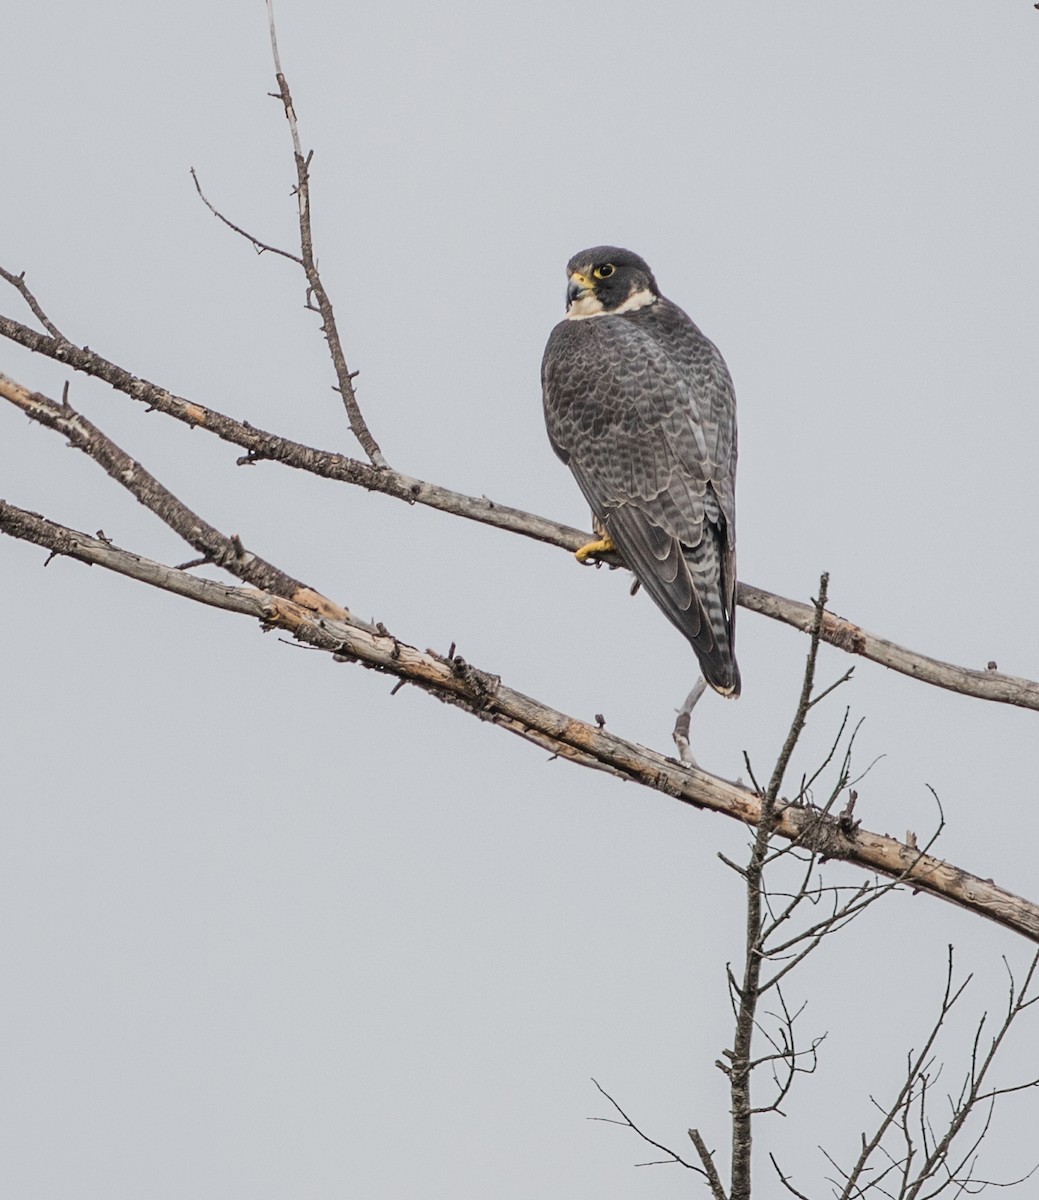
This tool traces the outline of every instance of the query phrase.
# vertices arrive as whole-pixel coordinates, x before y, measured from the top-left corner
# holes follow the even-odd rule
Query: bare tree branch
[[[481,497],[472,497],[388,469],[382,470],[339,453],[317,449],[265,431],[170,392],[136,376],[89,349],[42,334],[0,314],[0,334],[30,350],[42,354],[102,381],[147,406],[150,411],[159,411],[193,428],[199,427],[248,452],[238,464],[249,465],[270,460],[332,480],[352,484],[413,504],[420,504],[572,551],[587,543],[587,533]]]
[[[761,995],[761,974],[766,955],[763,912],[764,872],[770,841],[777,825],[779,794],[785,772],[805,724],[810,704],[828,584],[828,575],[821,576],[815,616],[798,705],[766,791],[760,797],[760,812],[749,860],[742,872],[747,895],[744,960],[742,979],[735,987],[736,1026],[732,1049],[725,1052],[729,1062],[727,1072],[730,1089],[732,1141],[730,1200],[750,1200],[753,1120],[756,1110],[752,1102],[752,1082],[755,1064],[752,1054],[753,1037],[757,1026],[757,1008]]]
[[[193,427],[199,427],[248,452],[238,463],[246,466],[267,460],[381,493],[410,504],[420,504],[573,552],[589,541],[587,532],[481,497],[472,497],[387,468],[383,470],[335,452],[316,449],[258,428],[170,392],[135,375],[90,350],[59,337],[43,334],[0,314],[0,336],[103,381],[137,401]],[[1039,682],[986,670],[974,670],[924,656],[868,632],[844,618],[829,612],[825,613],[820,639],[847,653],[861,656],[912,678],[968,696],[1039,711]],[[810,633],[814,614],[813,606],[740,582],[737,599],[741,607]],[[622,565],[618,559],[610,558],[610,565]]]
[[[914,1057],[910,1057],[905,1080],[890,1107],[884,1112],[880,1123],[869,1140],[863,1136],[859,1158],[845,1177],[846,1183],[840,1200],[852,1200],[863,1193],[859,1183],[872,1156],[881,1145],[887,1131],[912,1102],[916,1080],[929,1060],[932,1048],[949,1013],[961,996],[970,979],[953,988],[953,953],[950,945],[947,954],[947,965],[944,992],[939,1008],[939,1013],[921,1050]],[[912,1160],[912,1149],[906,1155],[907,1162]]]
[[[954,983],[952,946],[947,951],[944,991],[937,1014],[922,1048],[907,1057],[905,1076],[897,1094],[886,1108],[874,1102],[882,1117],[870,1138],[862,1134],[860,1154],[850,1169],[844,1171],[824,1149],[823,1153],[842,1179],[838,1187],[839,1200],[858,1200],[874,1192],[901,1200],[930,1200],[954,1188],[954,1195],[973,1194],[989,1186],[1010,1186],[1018,1180],[1001,1183],[976,1177],[978,1151],[990,1126],[997,1098],[1039,1086],[1039,1079],[988,1089],[984,1086],[998,1053],[1013,1024],[1039,997],[1028,995],[1039,963],[1039,954],[1033,957],[1019,990],[1008,967],[1009,995],[1005,1014],[983,1057],[979,1048],[988,1015],[981,1017],[974,1037],[969,1068],[957,1096],[948,1096],[949,1111],[940,1134],[936,1133],[929,1102],[942,1070],[935,1062],[935,1046],[951,1012],[963,996],[972,978],[969,974],[958,984]],[[971,1119],[983,1105],[985,1109],[980,1126],[954,1160],[950,1156]],[[887,1163],[869,1179],[876,1156]],[[892,1133],[899,1143],[892,1150],[885,1142]],[[882,1186],[890,1176],[896,1176],[896,1183]]]
[[[713,1160],[713,1156],[707,1147],[702,1137],[697,1129],[688,1129],[688,1135],[693,1143],[704,1169],[714,1200],[728,1200]]]
[[[634,1123],[613,1097],[593,1078],[592,1082],[599,1092],[607,1099],[623,1119],[619,1122],[609,1118],[589,1118],[589,1120],[620,1124],[632,1130],[648,1144],[669,1156],[660,1163],[644,1163],[636,1165],[653,1165],[678,1164],[706,1176],[707,1172],[694,1164],[687,1161],[668,1147],[656,1141],[650,1137]]]
[[[772,1082],[776,1090],[770,1103],[752,1108],[752,1116],[774,1112],[783,1115],[782,1106],[798,1074],[814,1074],[818,1063],[818,1049],[825,1039],[825,1034],[813,1037],[805,1049],[799,1049],[795,1032],[796,1021],[805,1009],[805,1003],[794,1014],[789,1011],[781,988],[777,986],[776,992],[781,1012],[767,1014],[778,1023],[777,1033],[773,1034],[759,1022],[755,1021],[756,1029],[773,1048],[773,1053],[756,1057],[750,1063],[752,1071],[765,1064],[772,1068]]]
[[[729,863],[743,880],[747,896],[745,954],[739,981],[730,965],[727,975],[735,1022],[734,1041],[719,1065],[730,1081],[733,1161],[729,1200],[750,1200],[752,1132],[756,1116],[779,1113],[798,1075],[814,1073],[822,1034],[801,1047],[795,1026],[805,1006],[791,1012],[780,984],[826,938],[843,928],[897,885],[897,881],[866,883],[856,889],[812,881],[821,852],[815,846],[806,851],[796,842],[772,851],[770,841],[784,811],[778,801],[779,789],[810,710],[833,686],[813,695],[816,660],[826,602],[827,578],[823,575],[816,604],[816,615],[798,705],[767,789],[760,791],[761,811],[749,859],[744,867]],[[990,1097],[981,1084],[1003,1036],[995,1037],[988,1056],[980,1066],[976,1037],[971,1069],[943,1135],[934,1135],[927,1107],[928,1089],[936,1081],[932,1052],[935,1039],[967,983],[953,989],[950,957],[944,1000],[932,1033],[919,1055],[910,1056],[905,1084],[870,1141],[863,1137],[860,1160],[846,1172],[827,1154],[841,1181],[836,1185],[842,1200],[856,1200],[870,1192],[906,1200],[930,1200],[920,1190],[925,1180],[939,1180],[939,1186],[975,1184],[976,1151],[986,1133],[984,1128],[955,1165],[949,1163],[951,1147],[973,1110]],[[810,810],[825,821],[852,783],[851,753],[858,727],[851,734],[825,807]],[[849,721],[845,712],[837,736],[819,768],[797,788],[797,801],[809,801],[811,787],[835,757]],[[788,867],[799,862],[791,891],[777,891],[765,873],[785,862]],[[760,1067],[771,1069],[772,1099],[752,1103],[752,1080]],[[792,919],[805,903],[814,906],[829,899],[828,912],[795,926]],[[1016,1013],[1035,1000],[1024,998],[1032,979],[1031,969],[1019,995],[1011,983],[1010,1006]],[[804,1197],[783,1173],[773,1155],[773,1165],[786,1191]],[[772,989],[778,1006],[762,1014],[760,1001]],[[843,831],[853,833],[855,828],[843,813],[835,821]],[[758,1035],[769,1044],[767,1053],[751,1053]],[[902,1141],[893,1154],[886,1142],[892,1132]],[[944,824],[941,819],[937,830],[921,853],[925,855]],[[782,942],[775,939],[782,929],[792,930]],[[887,1160],[876,1173],[874,1158]],[[1032,1086],[1030,1081],[998,1093]]]
[[[30,393],[0,373],[0,396],[16,405],[33,420],[64,435],[72,445],[83,451],[103,468],[109,476],[125,488],[203,556],[196,565],[210,563],[261,589],[295,601],[327,616],[352,619],[341,607],[245,548],[237,537],[227,537],[194,513],[143,467],[66,402],[60,405],[39,393]]]
[[[313,151],[304,157],[299,136],[296,115],[286,76],[283,72],[278,51],[272,0],[267,0],[267,6],[271,44],[280,99],[290,128],[297,179],[296,194],[298,207],[302,264],[308,281],[308,307],[315,307],[322,319],[322,331],[326,339],[338,381],[338,386],[348,417],[351,430],[375,468],[385,468],[387,464],[360,410],[353,385],[354,374],[348,369],[330,298],[323,285],[314,254],[309,179],[309,169]]]
[[[767,788],[757,793],[760,805],[749,861],[744,866],[729,863],[745,883],[747,905],[744,961],[739,979],[730,965],[726,974],[735,1022],[733,1043],[718,1064],[729,1081],[732,1140],[731,1171],[728,1200],[750,1200],[752,1188],[752,1144],[756,1118],[769,1113],[783,1114],[783,1106],[798,1075],[814,1073],[824,1033],[802,1044],[796,1027],[805,1005],[792,1012],[780,982],[826,939],[865,911],[901,881],[871,882],[855,888],[813,881],[821,850],[795,841],[782,849],[771,849],[772,838],[790,807],[778,799],[782,782],[810,711],[833,687],[814,693],[815,672],[829,580],[820,579],[815,621],[796,710]],[[928,1090],[938,1077],[933,1070],[933,1043],[966,984],[952,989],[951,961],[940,1015],[920,1055],[910,1056],[904,1088],[883,1116],[877,1133],[869,1143],[863,1138],[862,1159],[846,1173],[828,1156],[840,1176],[843,1200],[873,1192],[906,1200],[927,1200],[916,1185],[943,1175],[947,1184],[973,1182],[976,1151],[985,1134],[983,1130],[954,1166],[948,1162],[953,1142],[978,1104],[1009,1091],[1032,1087],[1032,1081],[985,1093],[982,1080],[1003,1036],[995,1038],[988,1057],[981,1064],[976,1036],[971,1070],[944,1134],[934,1135],[927,1109]],[[796,795],[817,820],[834,822],[843,832],[855,832],[849,822],[829,815],[852,782],[851,751],[858,728],[853,729],[824,808],[807,807],[810,788],[834,760],[849,723],[846,711],[837,735],[818,769],[800,783]],[[797,866],[791,892],[777,891],[765,873],[783,863]],[[764,1066],[771,1071],[772,1096],[754,1102],[755,1072]],[[813,906],[829,900],[825,914],[794,926],[793,917],[806,904]],[[1034,1002],[1024,997],[1033,976],[1030,971],[1020,995],[1011,986],[1010,1007],[1020,1009]],[[892,1131],[903,1140],[901,1150],[890,1151],[885,1141]],[[762,1012],[762,999],[771,989],[777,998],[772,1010]],[[916,853],[924,857],[943,826],[942,822],[924,850],[911,843]],[[780,1171],[780,1179],[790,1194],[802,1195]],[[753,1052],[757,1036],[769,1044],[765,1053]],[[879,1173],[873,1172],[872,1158],[886,1159]],[[906,863],[906,879],[914,873],[912,861]],[[775,940],[780,930],[788,931],[784,941]]]
[[[215,217],[234,232],[241,236],[252,244],[258,254],[269,253],[286,258],[298,265],[303,266],[303,261],[301,257],[291,252],[264,242],[233,222],[214,206],[204,193],[195,169],[191,168],[190,173],[197,193],[204,204]]]
[[[691,805],[716,811],[754,827],[761,818],[761,798],[749,789],[680,763],[552,708],[502,684],[499,678],[469,665],[459,656],[444,657],[406,644],[381,627],[370,628],[355,620],[323,616],[312,607],[259,590],[214,583],[121,549],[107,542],[0,501],[0,532],[80,561],[94,564],[187,598],[259,620],[264,628],[281,628],[298,640],[414,684],[566,759],[628,779]],[[830,859],[839,859],[889,877],[902,878],[912,888],[940,897],[1039,943],[1039,906],[896,839],[861,829],[844,830],[837,819],[804,806],[781,805],[775,815],[775,833]]]
[[[829,580],[828,572],[820,577],[819,595],[815,603],[815,614],[810,633],[810,643],[798,705],[768,786],[766,796],[774,804],[778,799],[783,779],[791,757],[804,728],[811,703],[819,643],[825,615]]]
[[[978,698],[1039,710],[1039,682],[1002,674],[996,671],[965,668],[920,654],[864,630],[847,619],[828,612],[825,616],[821,634],[822,640],[850,654],[858,655],[925,683]],[[807,633],[811,628],[813,609],[811,605],[791,600],[742,583],[739,588],[738,602],[747,609],[775,619]]]
[[[16,275],[0,266],[0,277],[12,285],[20,293],[35,316],[52,337],[61,341],[65,341],[64,336],[44,312],[25,281],[24,272]]]
[[[1014,978],[1010,974],[1008,1003],[1004,1019],[991,1040],[988,1052],[978,1064],[977,1049],[985,1022],[985,1017],[979,1024],[969,1073],[959,1097],[952,1105],[952,1112],[944,1133],[929,1150],[912,1184],[906,1192],[906,1200],[919,1200],[924,1187],[943,1170],[948,1170],[945,1183],[928,1196],[936,1196],[950,1184],[955,1184],[963,1178],[960,1173],[983,1139],[991,1117],[991,1107],[982,1130],[956,1167],[947,1169],[947,1159],[956,1140],[979,1104],[987,1102],[992,1105],[999,1096],[1039,1086],[1039,1080],[1034,1079],[1022,1084],[985,1091],[984,1086],[999,1050],[1016,1019],[1039,997],[1027,998],[1039,961],[1038,953],[1031,961],[1021,988],[1017,990]],[[923,1090],[921,1090],[921,1112],[923,1112]],[[966,1178],[974,1174],[972,1165]]]
[[[788,1176],[784,1175],[774,1155],[770,1153],[770,1160],[775,1171],[781,1183],[788,1192],[799,1200],[810,1200],[807,1196],[792,1185]]]

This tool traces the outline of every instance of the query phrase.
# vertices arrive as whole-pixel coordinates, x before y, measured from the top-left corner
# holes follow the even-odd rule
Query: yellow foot
[[[607,553],[617,549],[608,533],[604,532],[602,538],[588,543],[575,551],[575,556],[580,563],[585,563],[590,556]]]

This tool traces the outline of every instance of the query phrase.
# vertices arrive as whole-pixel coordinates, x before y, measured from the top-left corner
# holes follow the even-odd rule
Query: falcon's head
[[[660,293],[651,270],[641,257],[628,250],[610,246],[601,246],[579,252],[568,262],[567,319],[580,319],[599,316],[623,314],[655,303]]]

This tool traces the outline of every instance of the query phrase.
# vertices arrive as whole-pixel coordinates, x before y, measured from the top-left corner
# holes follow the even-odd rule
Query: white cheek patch
[[[631,294],[621,305],[611,310],[605,310],[601,302],[591,291],[572,302],[566,314],[567,320],[580,320],[596,317],[622,315],[648,306],[656,302],[658,298],[648,289],[639,289]]]
[[[648,289],[641,289],[634,292],[617,308],[612,311],[614,315],[635,311],[653,304],[657,301],[658,297]]]
[[[604,315],[604,310],[601,302],[592,291],[588,291],[570,304],[566,314],[566,320],[579,320]]]

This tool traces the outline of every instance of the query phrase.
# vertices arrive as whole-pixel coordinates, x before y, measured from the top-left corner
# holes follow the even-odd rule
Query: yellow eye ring
[[[611,263],[607,263],[594,269],[593,274],[598,279],[607,279],[615,273],[615,266]]]

